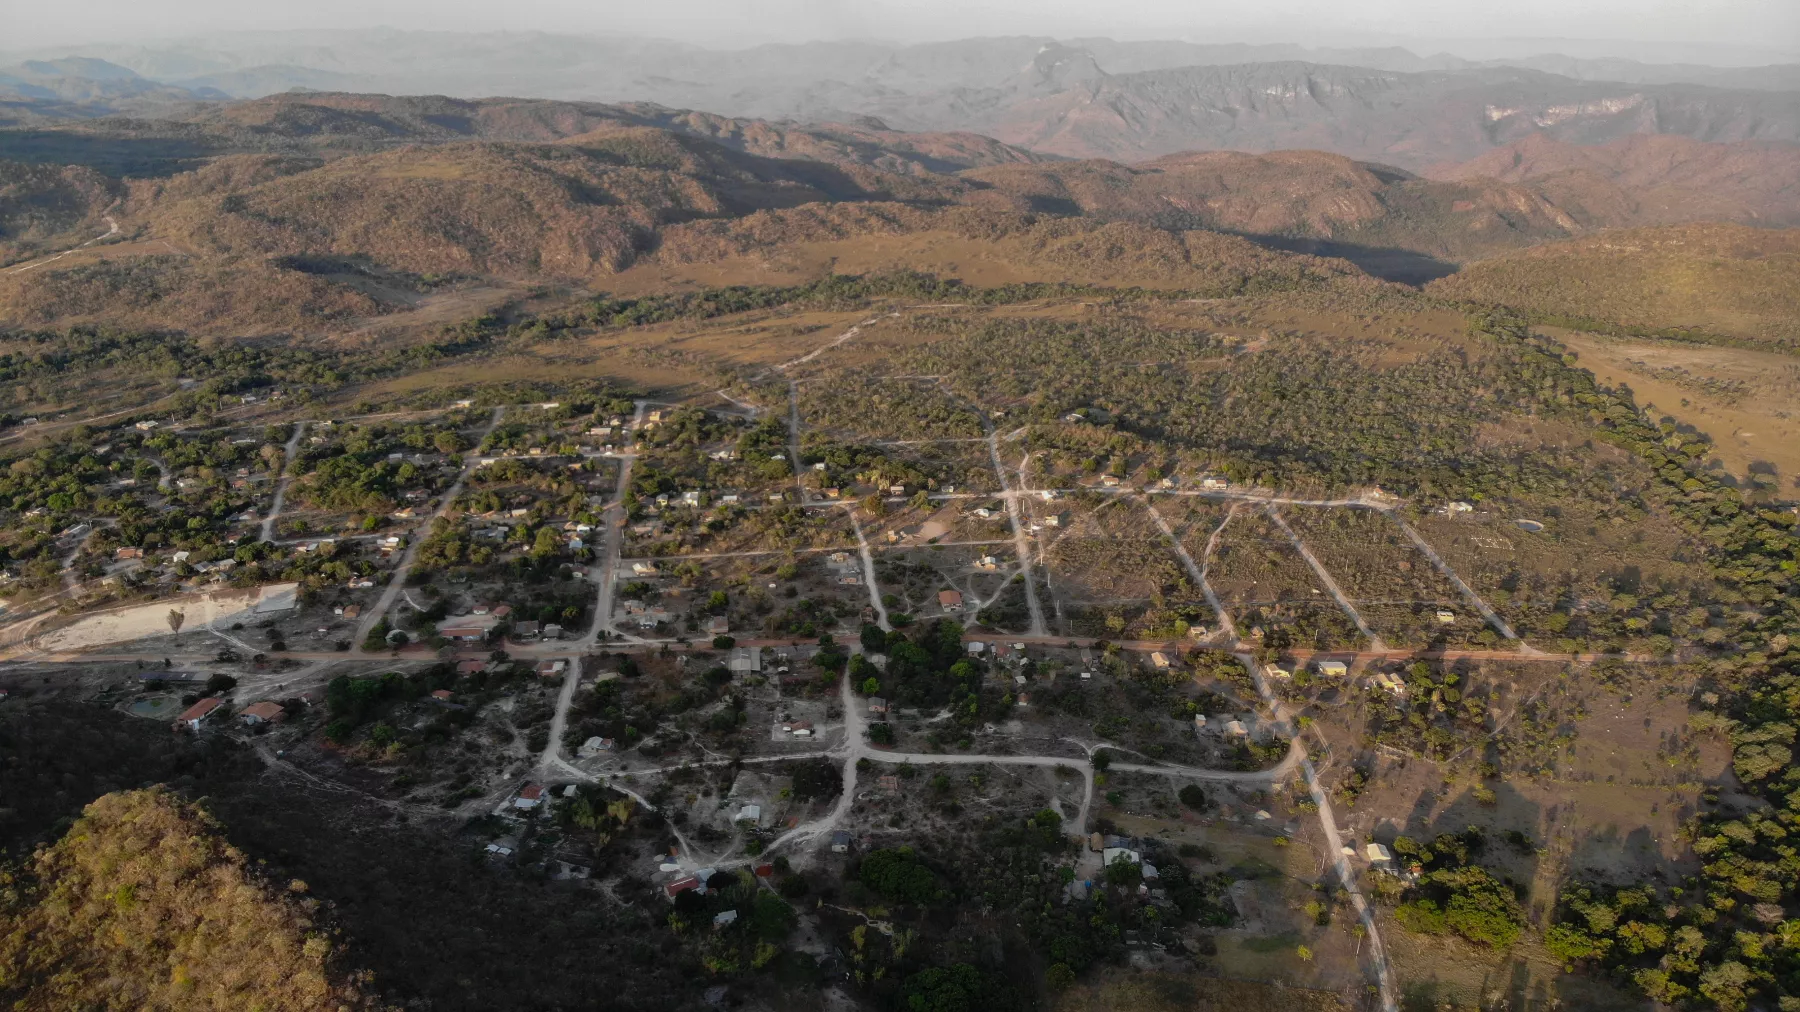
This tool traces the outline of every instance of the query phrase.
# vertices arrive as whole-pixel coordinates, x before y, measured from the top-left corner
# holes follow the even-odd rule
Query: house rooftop
[[[178,719],[182,721],[194,721],[203,719],[222,704],[222,700],[217,697],[209,697],[198,701],[182,713]]]

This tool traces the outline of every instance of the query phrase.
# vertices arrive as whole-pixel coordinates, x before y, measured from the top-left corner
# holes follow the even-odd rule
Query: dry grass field
[[[1639,404],[1654,416],[1667,416],[1710,437],[1712,455],[1730,474],[1746,485],[1762,484],[1790,495],[1800,481],[1800,359],[1780,352],[1616,338],[1558,328],[1542,328],[1577,355],[1579,364],[1609,386],[1630,388]]]

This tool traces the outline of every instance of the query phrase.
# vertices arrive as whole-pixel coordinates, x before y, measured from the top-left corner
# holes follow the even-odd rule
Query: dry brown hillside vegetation
[[[112,204],[124,190],[122,184],[87,166],[29,164],[0,161],[0,263],[21,259],[46,246],[71,245],[106,230],[99,222],[104,209]],[[87,233],[70,238],[85,229]]]
[[[1528,186],[1491,181],[1433,182],[1387,166],[1370,164],[1319,151],[1286,151],[1262,155],[1216,151],[1173,155],[1134,165],[1097,161],[1001,166],[966,171],[962,176],[990,187],[970,198],[972,202],[1059,213],[1139,220],[1177,227],[1201,227],[1257,235],[1324,239],[1369,246],[1396,247],[1457,261],[1547,240],[1567,237],[1608,219],[1577,204],[1567,209]]]
[[[1800,230],[1765,230],[1733,225],[1688,225],[1613,231],[1517,252],[1476,264],[1428,286],[1429,293],[1456,299],[1512,306],[1573,327],[1652,335],[1668,331],[1692,330],[1698,337],[1712,336],[1776,344],[1791,348],[1800,346]]]
[[[871,167],[906,174],[944,173],[977,166],[1035,160],[1041,156],[976,133],[926,131],[902,132],[867,117],[851,124],[801,125],[722,116],[643,103],[612,104],[510,98],[456,99],[446,97],[309,93],[276,95],[249,101],[205,105],[158,120],[111,118],[63,123],[52,129],[18,131],[7,143],[21,161],[101,159],[133,175],[165,175],[183,160],[247,153],[365,154],[408,144],[438,144],[474,141],[552,143],[602,130],[654,128],[706,139],[744,153]],[[108,141],[123,141],[110,152],[96,151]]]
[[[1694,206],[1749,220],[1770,220],[1792,200],[1790,149],[1655,138],[1580,149],[1543,137],[1482,168],[1458,168],[1439,180],[1319,151],[1183,153],[1132,166],[1108,161],[1054,161],[976,134],[900,133],[877,121],[805,127],[642,105],[310,93],[208,106],[165,121],[107,119],[1,135],[21,162],[0,164],[0,326],[51,327],[80,323],[183,330],[224,337],[385,333],[454,321],[542,287],[569,293],[814,279],[823,274],[913,269],[990,285],[1035,280],[1180,289],[1206,295],[1311,285],[1375,285],[1367,276],[1421,284],[1479,258],[1666,217],[1690,190],[1711,195]],[[1561,311],[1635,324],[1658,314],[1608,275],[1588,275]],[[1445,293],[1498,300],[1514,259],[1444,286]],[[1760,333],[1747,317],[1716,324],[1719,333]],[[86,160],[122,177],[84,166],[39,164],[49,159]],[[1675,326],[1713,326],[1717,321],[1682,318]]]
[[[1376,284],[1346,263],[1265,249],[1247,240],[1216,233],[959,205],[979,184],[939,174],[904,174],[860,166],[745,154],[690,135],[645,127],[605,128],[553,144],[468,142],[423,146],[329,159],[292,155],[232,155],[172,177],[135,181],[114,209],[125,240],[0,273],[0,323],[38,328],[80,322],[183,329],[225,336],[335,333],[438,304],[461,289],[549,282],[594,290],[614,289],[618,273],[638,265],[665,268],[754,257],[764,274],[810,278],[855,261],[859,270],[907,268],[950,274],[1001,267],[1002,280],[1048,279],[1182,289],[1208,295],[1326,283]],[[886,239],[936,235],[938,251],[883,248]]]
[[[304,883],[295,881],[280,889],[259,879],[245,855],[223,841],[218,827],[198,809],[159,789],[109,794],[92,803],[64,837],[7,878],[4,894],[6,933],[0,940],[0,1001],[23,1012],[77,1009],[296,1012],[379,1007],[354,974],[341,968],[329,933],[316,924]]]
[[[1672,135],[1636,134],[1599,145],[1576,145],[1538,133],[1464,163],[1433,167],[1425,173],[1433,179],[1468,181],[1495,180],[1515,184],[1529,184],[1562,207],[1586,207],[1613,225],[1650,225],[1702,220],[1728,221],[1784,227],[1800,226],[1800,146],[1754,142],[1710,143]]]

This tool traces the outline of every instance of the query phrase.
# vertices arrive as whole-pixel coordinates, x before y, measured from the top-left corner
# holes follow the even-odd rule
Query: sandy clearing
[[[41,649],[52,652],[71,652],[170,633],[168,614],[173,610],[185,614],[182,632],[198,631],[219,623],[246,622],[253,618],[290,610],[295,606],[298,584],[284,583],[245,589],[232,589],[188,595],[88,615],[71,624],[42,635],[36,645]]]

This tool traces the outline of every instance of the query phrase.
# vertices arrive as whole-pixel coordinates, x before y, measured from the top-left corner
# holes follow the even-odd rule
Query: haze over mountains
[[[27,60],[0,71],[0,93],[32,104],[10,114],[45,118],[167,111],[184,100],[254,97],[292,89],[646,102],[737,117],[818,122],[875,118],[899,130],[974,131],[1047,154],[1132,161],[1196,149],[1267,150],[1317,148],[1412,169],[1469,159],[1542,130],[1557,139],[1590,145],[1645,131],[1709,141],[1800,141],[1800,65],[1718,68],[1551,56],[1478,62],[1446,55],[1421,57],[1402,49],[1308,50],[1301,47],[1081,40],[1067,44],[1042,37],[985,38],[904,47],[858,42],[810,43],[721,52],[660,40],[526,34],[474,35],[380,31],[252,34],[141,47],[91,47],[72,58]]]

